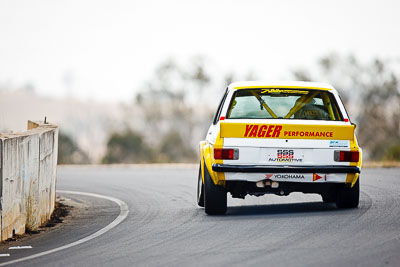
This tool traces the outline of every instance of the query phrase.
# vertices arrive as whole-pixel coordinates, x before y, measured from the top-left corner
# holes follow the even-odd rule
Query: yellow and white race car
[[[355,135],[355,124],[351,122],[343,104],[337,92],[331,85],[311,82],[238,82],[229,85],[219,105],[205,140],[199,146],[201,160],[198,179],[197,200],[199,206],[204,207],[207,214],[224,214],[227,209],[227,192],[231,193],[233,198],[245,198],[246,194],[259,196],[268,193],[285,196],[293,192],[314,193],[321,194],[323,202],[335,202],[338,208],[353,208],[359,206],[359,175],[361,167],[362,152]]]

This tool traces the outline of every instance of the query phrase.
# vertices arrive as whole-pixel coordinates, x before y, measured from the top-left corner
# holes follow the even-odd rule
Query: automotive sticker
[[[294,150],[277,150],[277,158],[280,159],[293,159],[294,157]]]
[[[277,150],[277,154],[276,157],[271,157],[271,155],[269,155],[268,161],[271,162],[303,162],[304,155],[303,158],[295,157],[295,151],[291,149],[280,149],[282,150]]]
[[[349,147],[350,145],[350,144],[349,140],[331,140],[329,143],[329,147]]]

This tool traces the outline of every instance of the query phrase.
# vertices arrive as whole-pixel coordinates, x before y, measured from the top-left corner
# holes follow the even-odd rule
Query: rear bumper
[[[332,165],[324,166],[275,166],[253,165],[238,165],[216,164],[212,164],[212,170],[218,172],[226,172],[249,173],[360,173],[360,168],[357,166],[330,166]]]

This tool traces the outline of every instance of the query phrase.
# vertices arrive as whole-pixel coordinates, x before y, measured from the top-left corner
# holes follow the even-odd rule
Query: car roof
[[[260,88],[281,88],[302,89],[312,89],[329,90],[336,91],[332,85],[325,83],[312,82],[296,81],[242,81],[238,82],[230,83],[229,88],[235,90],[239,89]]]

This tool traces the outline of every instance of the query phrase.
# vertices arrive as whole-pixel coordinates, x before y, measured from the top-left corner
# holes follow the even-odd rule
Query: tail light
[[[341,162],[358,162],[360,157],[360,155],[359,151],[334,151],[334,161]]]
[[[224,159],[235,160],[239,159],[239,151],[238,149],[214,148],[214,158],[217,159]]]

